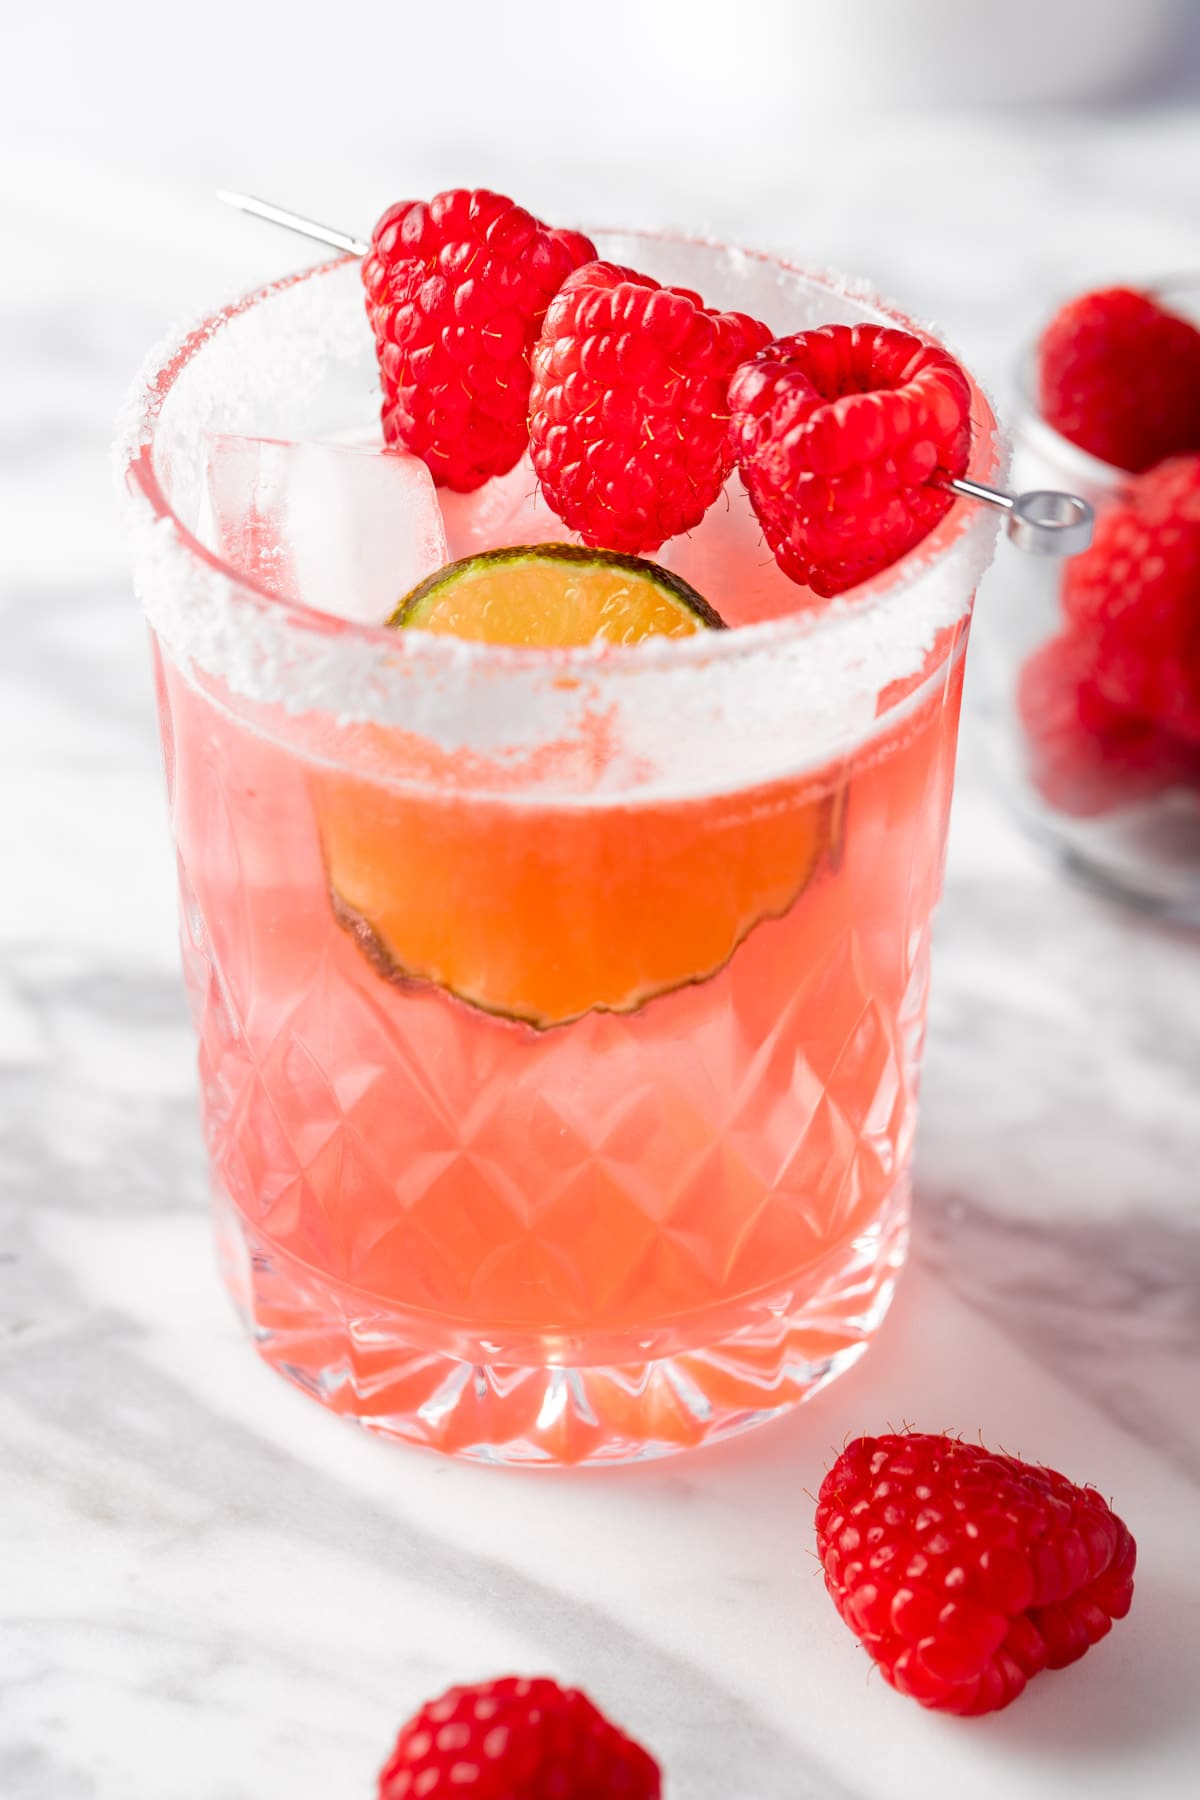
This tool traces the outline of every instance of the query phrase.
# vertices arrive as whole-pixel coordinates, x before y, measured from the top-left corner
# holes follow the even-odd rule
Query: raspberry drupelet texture
[[[582,1692],[559,1687],[552,1679],[508,1677],[467,1687],[456,1687],[427,1704],[402,1728],[391,1757],[379,1776],[378,1800],[458,1800],[467,1793],[475,1800],[661,1800],[661,1775],[650,1755],[607,1720]]]
[[[1060,309],[1042,335],[1038,356],[1038,388],[1041,413],[1054,428],[1085,451],[1114,466],[1138,473],[1179,452],[1200,451],[1200,330],[1166,310],[1150,296],[1125,288],[1115,288],[1082,295]]]
[[[513,467],[526,449],[530,355],[550,301],[572,269],[596,256],[593,244],[579,232],[553,230],[505,197],[488,191],[458,189],[439,194],[429,202],[409,201],[392,206],[379,220],[362,267],[368,315],[374,332],[382,382],[384,439],[423,458],[438,484],[465,493]]]
[[[738,371],[729,389],[736,459],[767,540],[785,574],[824,597],[838,594],[892,564],[921,540],[948,511],[954,499],[936,480],[965,473],[970,445],[970,389],[963,373],[947,352],[891,327],[831,325],[770,342]]]
[[[1174,457],[1130,482],[1122,495],[1100,513],[1092,547],[1066,564],[1061,595],[1068,622],[1091,645],[1097,690],[1113,705],[1174,735],[1188,744],[1200,747],[1200,455]]]
[[[736,366],[771,336],[767,328],[746,315],[710,310],[689,290],[661,286],[650,278],[614,264],[596,261],[574,271],[551,304],[533,359],[529,438],[534,465],[548,504],[588,545],[641,554],[698,525],[733,469],[729,427],[728,384]]]
[[[909,1432],[854,1440],[821,1483],[816,1516],[817,1544],[829,1592],[841,1616],[897,1689],[933,1709],[967,1716],[1008,1706],[1040,1670],[1061,1668],[1083,1656],[1130,1609],[1136,1548],[1130,1532],[1095,1490],[1078,1487],[1056,1472],[947,1437]]]

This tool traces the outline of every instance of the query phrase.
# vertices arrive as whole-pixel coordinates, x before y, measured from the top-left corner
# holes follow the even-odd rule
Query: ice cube
[[[383,623],[410,588],[449,560],[438,494],[424,462],[404,452],[336,443],[280,440],[213,433],[208,443],[207,476],[208,515],[201,523],[201,538],[223,558],[275,593],[332,615],[363,623]]]
[[[666,543],[653,558],[685,579],[702,594],[729,625],[746,625],[780,617],[822,603],[807,587],[796,584],[782,572],[765,541],[744,485],[735,473],[697,528]]]
[[[495,477],[470,494],[457,494],[443,489],[440,496],[451,560],[492,549],[517,545],[553,542],[580,543],[579,535],[571,532],[545,501],[528,455],[504,476]]]

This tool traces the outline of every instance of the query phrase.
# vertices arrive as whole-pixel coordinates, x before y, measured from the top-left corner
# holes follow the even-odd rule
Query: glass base
[[[289,1380],[332,1410],[379,1434],[477,1462],[545,1466],[628,1462],[660,1457],[720,1440],[770,1421],[812,1395],[859,1359],[887,1313],[907,1245],[908,1198],[898,1191],[874,1228],[846,1244],[834,1267],[821,1270],[818,1284],[754,1303],[749,1321],[731,1335],[649,1360],[511,1362],[466,1360],[419,1344],[412,1322],[393,1318],[361,1294],[298,1263],[258,1236],[223,1194],[217,1197],[217,1236],[222,1275],[261,1357]]]

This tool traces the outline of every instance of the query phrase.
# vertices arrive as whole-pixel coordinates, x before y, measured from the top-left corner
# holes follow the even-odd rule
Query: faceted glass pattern
[[[303,1387],[377,1430],[492,1460],[563,1460],[657,1454],[740,1428],[802,1397],[861,1352],[885,1309],[902,1252],[927,978],[929,920],[939,887],[961,675],[960,642],[938,680],[882,738],[825,773],[826,788],[752,790],[738,800],[748,814],[773,806],[782,831],[795,831],[835,794],[834,825],[808,880],[782,917],[759,919],[719,971],[624,1013],[599,1012],[547,1030],[484,1013],[431,985],[390,978],[339,914],[318,828],[321,771],[238,723],[161,656],[159,690],[179,859],[185,970],[198,1030],[206,1133],[216,1183],[226,1272],[262,1354]],[[530,837],[552,858],[556,814],[514,815],[514,855]],[[686,815],[698,834],[712,824],[703,801]]]

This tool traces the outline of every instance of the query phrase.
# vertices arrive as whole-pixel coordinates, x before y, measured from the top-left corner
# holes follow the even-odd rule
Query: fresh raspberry
[[[1141,801],[1177,783],[1200,779],[1200,749],[1191,750],[1178,739],[1107,700],[1097,683],[1095,647],[1085,635],[1072,627],[1042,644],[1025,662],[1018,677],[1017,704],[1025,736],[1030,778],[1050,807],[1076,817],[1094,817]]]
[[[1094,1489],[1077,1487],[1062,1475],[946,1436],[912,1433],[857,1439],[838,1458],[821,1485],[816,1515],[817,1541],[828,1589],[841,1616],[899,1691],[934,1709],[964,1715],[983,1714],[1009,1704],[1041,1669],[1062,1667],[1080,1658],[1131,1606],[1136,1548],[1130,1532]]]
[[[738,370],[730,389],[734,439],[739,466],[767,540],[786,574],[823,597],[841,593],[898,560],[933,528],[954,502],[936,480],[965,473],[970,445],[970,391],[965,375],[945,351],[889,327],[832,325],[776,340]]]
[[[690,290],[663,286],[634,270],[594,261],[571,274],[550,307],[534,354],[529,426],[533,461],[548,503],[588,545],[641,554],[698,525],[733,469],[733,453],[729,435],[728,384],[735,367],[769,338],[769,329],[743,314],[712,311]]]
[[[362,269],[368,314],[374,331],[381,374],[385,439],[422,457],[439,485],[464,493],[511,469],[526,449],[530,351],[539,334],[549,302],[571,270],[595,256],[594,246],[580,232],[553,230],[503,196],[484,190],[459,189],[441,193],[428,203],[412,201],[395,204],[378,221]]]
[[[1174,458],[1130,482],[1122,495],[1100,514],[1091,548],[1068,563],[1062,581],[1063,606],[1069,620],[1093,647],[1096,685],[1108,701],[1200,746],[1200,455]]]
[[[392,1755],[379,1777],[378,1800],[458,1800],[468,1792],[472,1800],[661,1800],[661,1775],[650,1755],[606,1719],[584,1694],[548,1679],[507,1677],[467,1687],[456,1687],[426,1705],[402,1727]]]
[[[1200,450],[1200,330],[1162,308],[1152,297],[1122,287],[1085,294],[1062,307],[1044,331],[1039,345],[1039,401],[1042,414],[1055,429],[1084,450],[1110,464],[1137,473],[1178,452]]]

